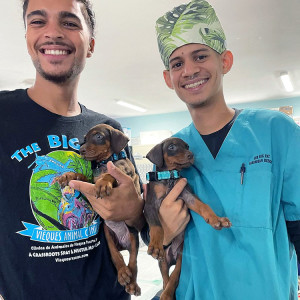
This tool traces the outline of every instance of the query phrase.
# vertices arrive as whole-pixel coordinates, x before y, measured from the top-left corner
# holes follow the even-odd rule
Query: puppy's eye
[[[95,138],[98,140],[102,140],[103,138],[103,136],[98,133],[95,135]]]
[[[186,145],[186,149],[188,150],[189,149],[189,145],[187,143]]]
[[[95,134],[92,139],[93,139],[94,143],[98,144],[102,144],[104,139],[104,136],[99,133],[95,133]]]
[[[176,151],[177,147],[175,144],[171,144],[168,146],[168,150],[172,151]]]

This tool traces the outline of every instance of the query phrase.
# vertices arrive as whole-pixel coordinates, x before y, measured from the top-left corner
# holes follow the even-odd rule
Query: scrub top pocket
[[[234,209],[234,214],[231,219],[233,226],[261,228],[272,229],[272,222],[271,218],[272,214],[272,196],[273,192],[274,176],[270,170],[260,170],[254,171],[252,170],[245,173],[244,176],[243,183],[240,182],[241,175],[240,173],[236,175],[236,191],[233,196],[233,201],[235,202]]]

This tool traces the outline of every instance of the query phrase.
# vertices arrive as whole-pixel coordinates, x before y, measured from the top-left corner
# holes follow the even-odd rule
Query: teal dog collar
[[[126,153],[123,149],[119,154],[115,154],[115,153],[110,157],[106,160],[104,160],[100,162],[92,161],[91,164],[92,170],[96,169],[100,167],[103,165],[107,164],[107,162],[111,161],[113,162],[118,161],[118,160],[127,158]]]
[[[171,170],[171,171],[153,172],[148,172],[146,175],[146,179],[149,181],[157,181],[167,179],[176,179],[180,178],[180,172],[176,170]]]

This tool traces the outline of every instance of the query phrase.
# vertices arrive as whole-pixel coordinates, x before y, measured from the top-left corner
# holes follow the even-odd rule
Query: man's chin
[[[43,70],[39,64],[38,67],[36,69],[39,74],[46,80],[56,84],[62,85],[68,82],[74,78],[76,77],[76,75],[80,73],[76,68],[72,68],[68,70],[59,72],[54,72],[56,71],[51,72]]]
[[[66,83],[71,79],[73,74],[72,73],[58,74],[51,74],[44,72],[42,72],[41,75],[43,78],[53,83],[62,85]]]

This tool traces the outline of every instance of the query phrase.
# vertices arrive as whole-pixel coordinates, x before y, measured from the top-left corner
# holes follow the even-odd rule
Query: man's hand
[[[179,234],[184,230],[188,223],[190,219],[190,215],[187,207],[182,199],[178,198],[180,194],[187,184],[187,179],[183,178],[178,181],[174,187],[163,201],[159,210],[159,215],[162,226],[164,230],[164,240],[163,244],[167,245]]]
[[[70,181],[69,186],[79,191],[85,195],[91,204],[93,208],[104,220],[119,221],[125,221],[127,225],[135,228],[140,231],[144,225],[145,220],[143,214],[144,200],[138,195],[131,177],[123,173],[120,169],[116,168],[112,162],[108,162],[107,167],[108,173],[114,177],[118,181],[118,186],[112,190],[111,195],[103,198],[96,198],[96,194],[94,184],[84,182],[75,180]]]
[[[188,209],[183,200],[177,198],[178,197],[187,184],[187,179],[183,178],[178,181],[174,187],[162,202],[161,206],[159,210],[159,216],[164,232],[164,239],[163,244],[167,245],[179,234],[184,230],[190,219],[190,215]],[[144,199],[146,199],[146,194],[147,192],[146,185],[144,185]]]

